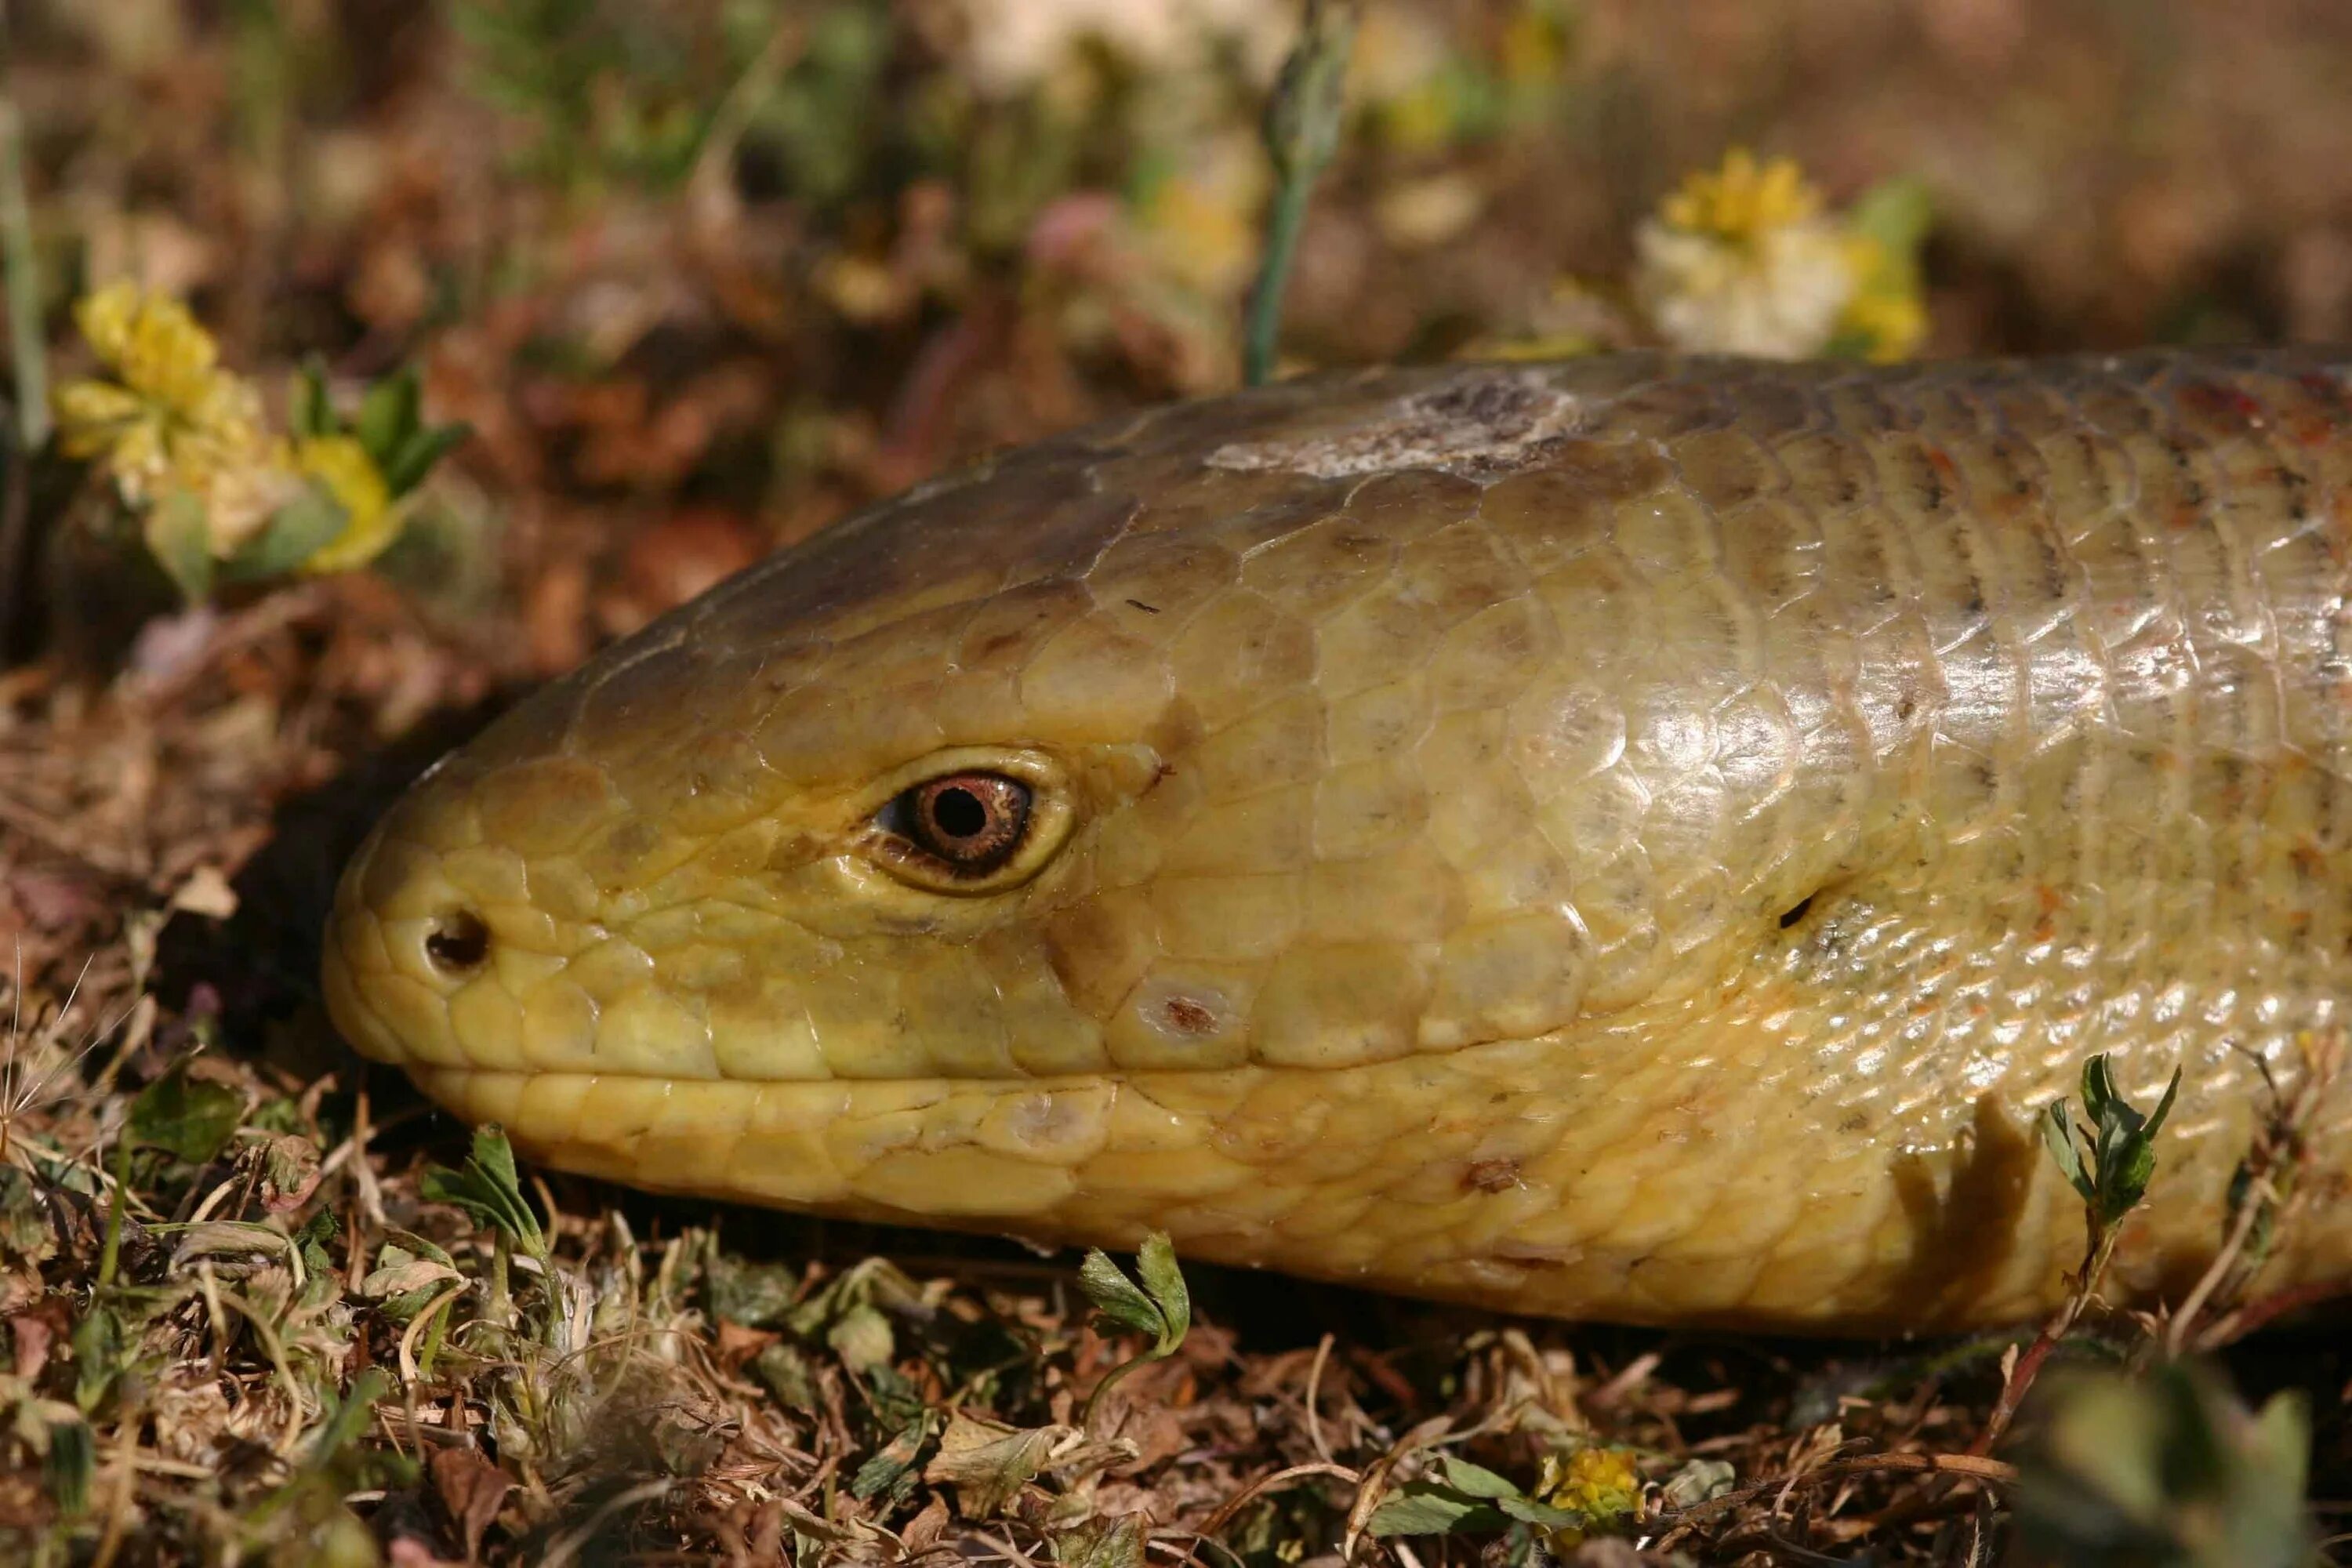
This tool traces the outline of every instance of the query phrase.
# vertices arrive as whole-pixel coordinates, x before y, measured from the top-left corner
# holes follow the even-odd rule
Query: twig
[[[804,18],[787,13],[778,21],[759,53],[730,87],[711,115],[686,186],[698,205],[726,188],[740,141],[766,100],[803,53],[806,30]]]
[[[2016,1482],[2020,1472],[2015,1465],[1971,1454],[1930,1453],[1895,1453],[1863,1456],[1830,1462],[1791,1477],[1763,1480],[1664,1515],[1660,1522],[1674,1526],[1748,1501],[1777,1489],[1827,1479],[1877,1473],[1940,1474],[2005,1485]]]
[[[1244,381],[1254,387],[1270,379],[1276,361],[1284,294],[1315,181],[1336,153],[1340,130],[1346,72],[1357,16],[1356,0],[1307,0],[1299,41],[1285,63],[1267,110],[1265,135],[1277,180],[1269,212],[1265,247],[1249,300],[1244,346]]]
[[[1294,1480],[1315,1477],[1328,1477],[1344,1481],[1352,1486],[1361,1486],[1362,1479],[1359,1472],[1335,1463],[1317,1462],[1295,1466],[1269,1473],[1248,1484],[1222,1504],[1201,1526],[1198,1533],[1204,1538],[1214,1538],[1248,1501],[1266,1491]]]
[[[1335,1463],[1334,1457],[1322,1433],[1318,1407],[1320,1381],[1335,1341],[1335,1336],[1328,1332],[1319,1341],[1307,1380],[1305,1396],[1306,1418],[1310,1443],[1320,1459],[1327,1464]]]
[[[2190,1343],[2191,1330],[2209,1306],[2219,1305],[2223,1313],[2214,1331],[2230,1322],[2242,1304],[2240,1299],[2269,1260],[2280,1233],[2291,1226],[2301,1206],[2302,1177],[2311,1156],[2309,1129],[2320,1101],[2341,1068],[2343,1037],[2337,1031],[2321,1041],[2304,1037],[2305,1072],[2292,1097],[2281,1097],[2264,1059],[2253,1058],[2268,1087],[2270,1108],[2233,1182],[2234,1212],[2223,1245],[2165,1328],[2165,1353],[2177,1359]],[[2199,1336],[2196,1348],[2209,1351],[2226,1342]]]
[[[2210,1352],[2252,1334],[2276,1319],[2313,1306],[2352,1296],[2352,1291],[2340,1281],[2319,1280],[2284,1289],[2239,1307],[2215,1321],[2198,1340],[2199,1351]]]
[[[2115,1248],[2117,1228],[2106,1227],[2095,1242],[2084,1266],[2079,1284],[2010,1368],[1993,1411],[1968,1451],[1972,1457],[1988,1456],[2013,1419],[2045,1362],[2093,1300]]]
[[[454,1301],[470,1287],[471,1281],[461,1280],[428,1302],[405,1326],[397,1346],[397,1363],[404,1386],[414,1384],[423,1376],[414,1343],[420,1331],[437,1319],[441,1310]],[[427,1365],[433,1350],[427,1347]]]

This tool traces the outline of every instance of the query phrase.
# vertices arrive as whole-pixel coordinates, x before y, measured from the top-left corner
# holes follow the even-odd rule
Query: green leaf
[[[1093,1519],[1055,1536],[1055,1558],[1066,1568],[1145,1568],[1146,1552],[1139,1514],[1126,1514],[1114,1519]]]
[[[70,1336],[76,1373],[75,1402],[85,1414],[94,1411],[110,1390],[124,1369],[124,1331],[121,1320],[112,1310],[94,1303],[75,1325]]]
[[[382,470],[394,455],[417,431],[421,404],[421,382],[414,365],[406,365],[374,383],[363,397],[352,432]]]
[[[2074,1140],[2067,1099],[2061,1097],[2046,1108],[2039,1124],[2044,1146],[2071,1185],[2087,1202],[2095,1198],[2095,1190],[2084,1171]]]
[[[328,1465],[365,1432],[373,1417],[373,1405],[388,1393],[391,1384],[381,1369],[371,1367],[357,1375],[339,1404],[329,1394],[330,1412],[312,1440],[308,1462],[315,1468]]]
[[[1132,1282],[1101,1249],[1090,1249],[1079,1266],[1080,1287],[1097,1310],[1115,1322],[1159,1340],[1168,1330],[1167,1319],[1152,1298]]]
[[[391,496],[396,500],[409,493],[420,484],[441,458],[471,437],[472,426],[463,421],[415,430],[378,464]]]
[[[213,1159],[235,1134],[244,1117],[245,1097],[224,1085],[191,1079],[183,1064],[144,1089],[133,1102],[130,1115],[130,1133],[140,1143],[159,1149],[189,1164],[202,1164]]]
[[[1142,1354],[1112,1369],[1097,1385],[1087,1403],[1080,1425],[1091,1427],[1092,1414],[1110,1388],[1140,1365],[1170,1356],[1179,1349],[1190,1329],[1191,1300],[1170,1239],[1163,1232],[1148,1234],[1138,1250],[1138,1273],[1142,1288],[1132,1282],[1098,1249],[1089,1250],[1080,1268],[1080,1285],[1090,1300],[1107,1319],[1152,1336],[1153,1343]]]
[[[76,1519],[87,1512],[95,1467],[95,1436],[87,1422],[78,1419],[58,1419],[48,1424],[45,1469],[50,1495],[60,1515]]]
[[[1266,111],[1265,138],[1278,175],[1286,179],[1312,174],[1328,163],[1337,150],[1343,122],[1347,71],[1357,19],[1354,5],[1309,4],[1299,39],[1284,64]]]
[[[926,1409],[901,1429],[886,1447],[868,1458],[853,1476],[849,1490],[860,1500],[870,1501],[886,1493],[896,1493],[902,1488],[910,1491],[914,1483],[914,1468],[933,1431],[933,1414]]]
[[[1152,1232],[1144,1238],[1137,1255],[1137,1276],[1165,1324],[1159,1336],[1160,1350],[1171,1353],[1190,1331],[1191,1308],[1188,1289],[1179,1268],[1171,1240],[1164,1232]]]
[[[1850,229],[1878,243],[1892,259],[1906,262],[1916,254],[1934,222],[1933,200],[1926,182],[1915,176],[1896,176],[1878,182],[1864,192],[1849,208],[1846,221]]]
[[[1373,1536],[1431,1535],[1475,1532],[1489,1533],[1507,1528],[1510,1518],[1487,1500],[1473,1498],[1435,1481],[1423,1479],[1406,1483],[1384,1500],[1370,1515],[1368,1527]]]
[[[2174,1107],[2181,1078],[2181,1069],[2177,1066],[2155,1111],[2148,1117],[2145,1128],[2146,1136],[2152,1140],[2159,1133]]]
[[[337,433],[337,419],[330,398],[324,361],[315,353],[305,360],[296,374],[289,401],[289,424],[290,433],[297,441]]]
[[[2131,1109],[2115,1088],[2108,1055],[2098,1052],[2085,1061],[2081,1075],[2082,1092],[2086,1113],[2095,1126],[2103,1128],[2113,1123],[2118,1112],[2132,1114]]]
[[[1521,1495],[1520,1488],[1497,1473],[1456,1456],[1447,1455],[1440,1458],[1436,1467],[1445,1484],[1470,1497],[1487,1499],[1515,1498]]]
[[[341,534],[349,524],[349,513],[324,486],[313,480],[305,484],[300,494],[278,509],[263,527],[218,566],[221,579],[232,582],[255,582],[290,574]]]
[[[175,487],[163,494],[146,512],[142,525],[143,538],[154,559],[191,605],[208,597],[215,579],[207,514],[201,499],[190,490]]]
[[[551,1258],[546,1239],[535,1213],[523,1195],[510,1146],[499,1124],[488,1123],[476,1131],[470,1155],[462,1170],[431,1167],[421,1181],[421,1191],[427,1201],[451,1204],[465,1210],[477,1223],[505,1231],[520,1248],[546,1267]]]
[[[2085,1064],[2084,1078],[2086,1105],[2096,1100],[2097,1126],[2093,1139],[2097,1211],[2103,1222],[2111,1225],[2130,1212],[2144,1197],[2156,1164],[2155,1139],[2176,1100],[2180,1074],[2177,1068],[2153,1117],[2143,1116],[2116,1088],[2107,1058],[2102,1054]]]
[[[845,1369],[853,1373],[863,1373],[893,1361],[896,1348],[894,1332],[887,1318],[870,1303],[860,1302],[850,1307],[828,1328],[825,1338]]]
[[[2306,1492],[2312,1440],[2311,1415],[2306,1394],[2291,1388],[2273,1395],[2259,1411],[2246,1445],[2278,1492],[2299,1498]]]
[[[1496,1506],[1513,1519],[1547,1530],[1580,1528],[1589,1523],[1588,1516],[1580,1510],[1561,1509],[1522,1495],[1496,1499]]]
[[[786,1408],[796,1411],[815,1410],[819,1397],[817,1378],[806,1357],[798,1348],[782,1340],[763,1348],[755,1359],[752,1371]]]
[[[1054,1427],[1021,1429],[974,1419],[959,1411],[951,1415],[938,1452],[922,1473],[926,1481],[951,1486],[956,1489],[959,1510],[966,1520],[985,1520],[1001,1512],[1041,1470],[1055,1441],[1069,1429]]]

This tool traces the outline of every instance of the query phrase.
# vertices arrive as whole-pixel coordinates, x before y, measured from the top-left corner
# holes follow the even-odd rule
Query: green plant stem
[[[1079,1421],[1080,1428],[1091,1434],[1097,1408],[1109,1390],[1133,1372],[1147,1364],[1162,1360],[1173,1352],[1173,1345],[1165,1349],[1153,1346],[1113,1368],[1099,1380],[1082,1407]]]
[[[509,1264],[511,1243],[503,1226],[493,1229],[492,1269],[488,1315],[503,1333],[514,1327],[514,1310],[509,1292]]]
[[[1244,384],[1260,385],[1271,378],[1276,359],[1283,302],[1313,185],[1337,151],[1342,121],[1346,69],[1356,20],[1356,0],[1306,0],[1299,40],[1286,61],[1267,108],[1264,135],[1277,183],[1269,210],[1266,242],[1248,305],[1243,347]]]
[[[13,100],[0,95],[0,257],[5,257],[5,283],[16,405],[17,437],[26,455],[38,448],[50,433],[46,355],[41,316],[41,290],[23,167],[21,120]]]
[[[114,1187],[110,1195],[94,1294],[100,1299],[111,1289],[118,1271],[121,1235],[131,1183],[130,1163],[133,1141],[126,1129],[118,1138],[113,1173]]]
[[[1265,248],[1259,273],[1251,293],[1244,342],[1244,379],[1246,385],[1258,386],[1271,379],[1276,361],[1284,296],[1312,191],[1313,174],[1285,179],[1276,192],[1269,217]]]

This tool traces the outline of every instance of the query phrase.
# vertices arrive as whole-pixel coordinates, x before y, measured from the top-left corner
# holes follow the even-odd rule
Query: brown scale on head
[[[2150,1219],[2127,1238],[2120,1279],[2147,1290],[2199,1265],[2260,1102],[2259,1058],[2291,1080],[2300,1032],[2332,1027],[2352,969],[2352,719],[2340,694],[2352,447],[2341,439],[2343,369],[2319,356],[2164,358],[1864,370],[1622,357],[1548,367],[1452,367],[1327,379],[1146,414],[1026,450],[868,513],[741,574],[529,700],[417,785],[349,871],[331,931],[327,994],[353,1043],[551,1162],[652,1186],[833,1212],[1116,1243],[1163,1226],[1187,1254],[1563,1314],[1825,1328],[1932,1327],[2032,1314],[2078,1253],[2079,1214],[2020,1139],[2090,1051],[2111,1050],[2133,1089],[2189,1067]],[[2282,1278],[2352,1268],[2352,1220],[2336,1205],[2300,1233]],[[2348,1168],[2341,1097],[2323,1110],[2324,1169]]]

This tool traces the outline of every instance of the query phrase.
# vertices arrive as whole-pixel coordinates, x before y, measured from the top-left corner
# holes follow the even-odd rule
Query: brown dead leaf
[[[272,1214],[287,1214],[307,1203],[320,1183],[321,1173],[320,1152],[309,1138],[295,1133],[273,1137],[261,1153],[261,1193],[265,1208]]]
[[[16,1376],[27,1382],[37,1379],[47,1363],[49,1348],[56,1336],[55,1327],[43,1314],[21,1313],[9,1318]]]
[[[504,1499],[515,1483],[506,1472],[470,1447],[455,1447],[435,1450],[426,1465],[437,1496],[461,1531],[468,1562],[479,1559],[482,1539],[502,1506]]]
[[[959,1511],[967,1519],[982,1520],[1000,1512],[1045,1466],[1056,1443],[1072,1434],[1069,1428],[1051,1426],[1020,1429],[972,1417],[957,1410],[940,1440],[940,1451],[924,1469],[924,1480],[950,1486],[956,1490]]]

